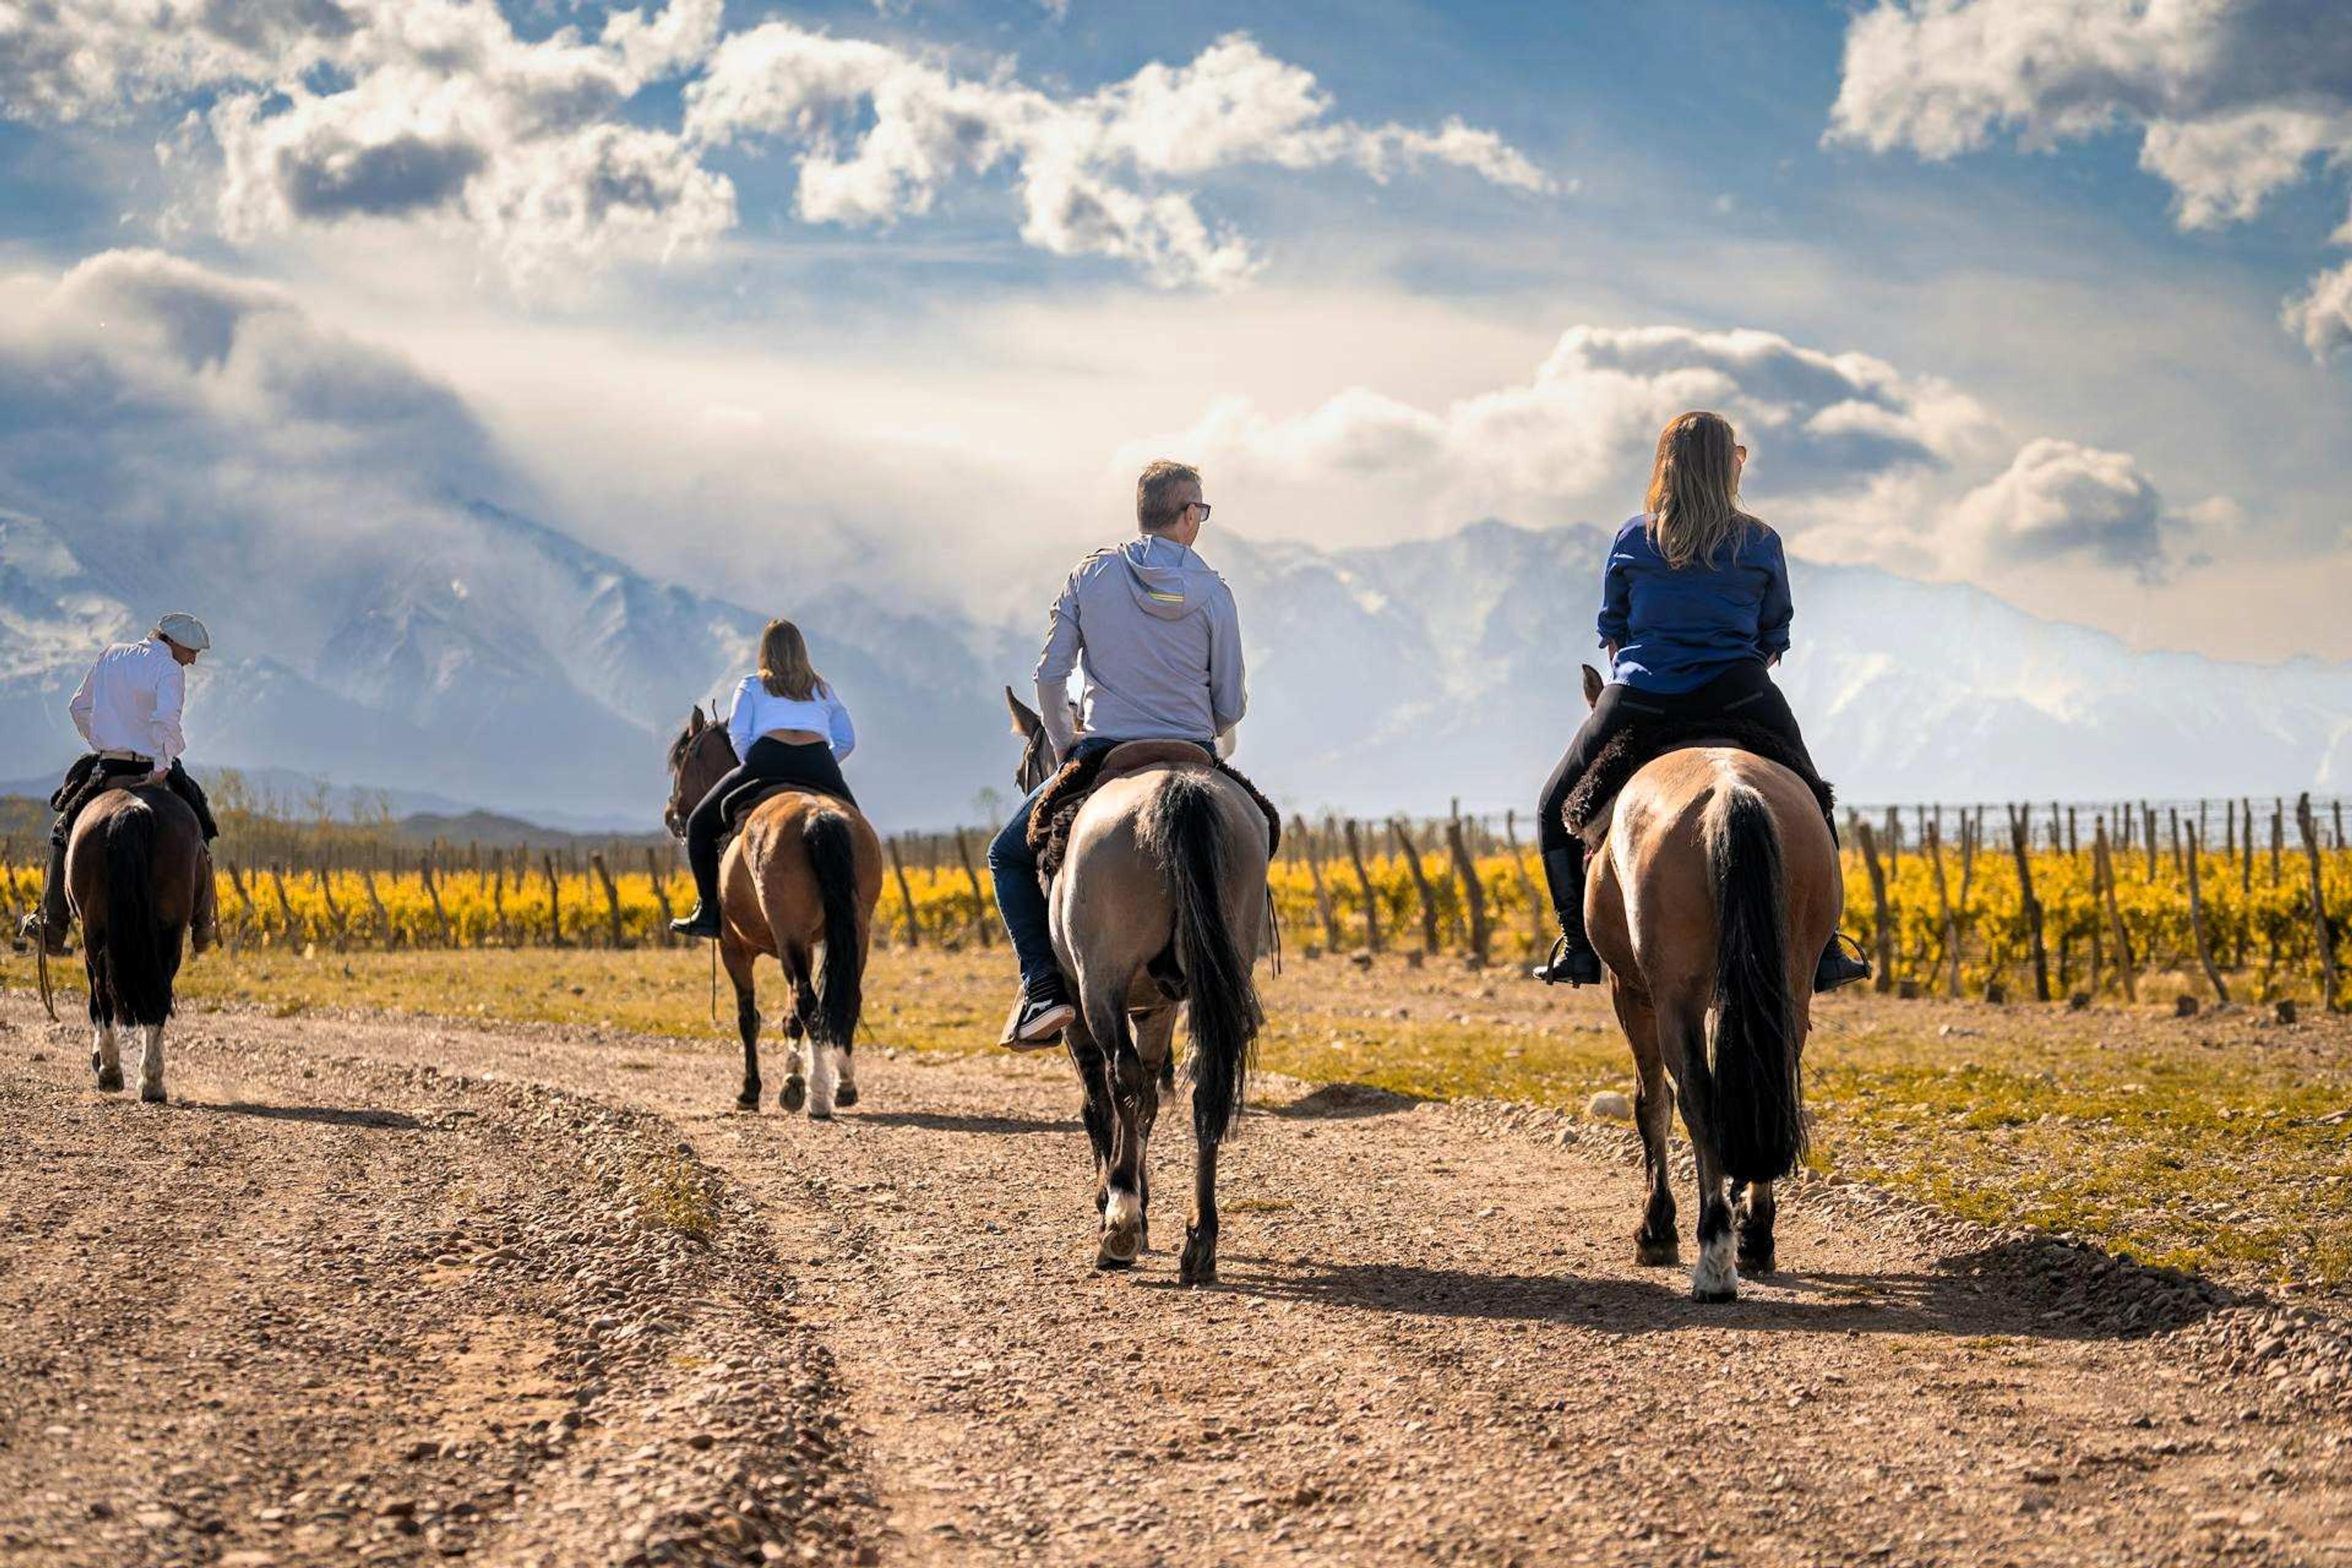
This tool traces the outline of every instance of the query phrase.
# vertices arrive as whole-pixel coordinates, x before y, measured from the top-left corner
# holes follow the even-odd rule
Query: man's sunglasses
[[[1204,501],[1196,501],[1189,504],[1193,508],[1197,509],[1200,520],[1204,522],[1209,520],[1213,510],[1211,504]]]

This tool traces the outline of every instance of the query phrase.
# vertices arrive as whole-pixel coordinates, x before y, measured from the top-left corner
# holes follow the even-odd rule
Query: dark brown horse
[[[1219,1148],[1243,1108],[1245,1077],[1264,1016],[1251,968],[1266,926],[1268,845],[1265,816],[1248,794],[1205,761],[1160,763],[1108,779],[1093,789],[1071,824],[1066,855],[1050,893],[1055,951],[1079,1009],[1065,1037],[1084,1093],[1083,1118],[1094,1152],[1100,1226],[1097,1268],[1125,1268],[1148,1244],[1148,1145],[1171,1063],[1177,1008],[1185,1009],[1196,1150],[1195,1180],[1179,1281],[1189,1286],[1214,1282],[1219,1224],[1215,1191]],[[1017,781],[1030,789],[1050,763],[1035,713],[1006,693],[1026,748]]]
[[[190,926],[209,905],[204,883],[211,872],[200,826],[192,809],[166,786],[146,785],[107,791],[89,803],[76,819],[67,850],[66,882],[68,902],[80,923],[95,1042],[91,1060],[99,1089],[111,1091],[123,1088],[117,1029],[130,1027],[141,1031],[140,1099],[148,1103],[164,1102],[163,1028],[173,1010],[175,980]]]
[[[1800,1068],[1810,1017],[1813,964],[1833,931],[1843,896],[1841,868],[1826,824],[1809,787],[1791,771],[1736,748],[1699,746],[1671,752],[1640,769],[1616,797],[1596,845],[1586,900],[1587,930],[1609,973],[1612,1001],[1633,1049],[1638,1074],[1636,1110],[1650,1189],[1645,1217],[1636,1235],[1636,1260],[1663,1267],[1680,1259],[1667,1153],[1667,1126],[1677,1100],[1694,1152],[1700,1204],[1693,1295],[1705,1302],[1734,1299],[1740,1271],[1768,1273],[1775,1267],[1773,1182],[1793,1169],[1804,1144]],[[1583,671],[1588,701],[1598,699],[1601,678],[1589,666]],[[1748,1190],[1733,1259],[1733,1205]]]
[[[860,1015],[873,913],[880,894],[883,859],[877,835],[855,805],[826,795],[794,789],[772,795],[758,805],[726,848],[719,872],[720,960],[734,987],[745,1065],[738,1108],[757,1110],[761,1086],[758,1058],[760,1021],[753,980],[753,962],[761,955],[777,959],[793,990],[784,1032],[796,1045],[779,1099],[780,1108],[824,1120],[857,1102],[852,1048]],[[698,705],[669,751],[673,789],[664,820],[682,835],[686,816],[738,761],[724,726],[707,720]]]

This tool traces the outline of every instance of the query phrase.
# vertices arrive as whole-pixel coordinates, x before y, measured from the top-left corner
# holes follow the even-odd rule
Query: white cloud
[[[2306,291],[2285,301],[2282,319],[2289,330],[2297,333],[2315,358],[2325,359],[2352,346],[2352,262],[2315,276]]]
[[[1621,516],[1636,503],[1658,430],[1672,416],[1693,407],[1712,407],[1734,421],[1777,497],[1819,506],[1854,493],[1882,476],[1939,471],[1980,451],[1992,423],[1974,401],[1934,378],[1909,377],[1867,354],[1822,353],[1761,331],[1706,331],[1670,325],[1622,330],[1581,326],[1568,330],[1529,381],[1462,397],[1439,409],[1424,409],[1358,386],[1292,418],[1271,418],[1243,397],[1219,402],[1188,430],[1134,446],[1176,451],[1210,467],[1225,486],[1276,497],[1269,509],[1307,533],[1395,536],[1435,531],[1485,514],[1532,523]]]
[[[1463,167],[1496,184],[1534,192],[1551,188],[1541,170],[1494,134],[1451,121],[1436,132],[1339,121],[1311,72],[1273,58],[1241,34],[1221,38],[1187,65],[1148,64],[1128,79],[1079,97],[1059,99],[1005,77],[977,80],[898,50],[772,21],[728,38],[688,94],[687,135],[714,144],[786,138],[803,143],[798,210],[809,221],[881,225],[926,211],[948,184],[1008,166],[1024,205],[1023,238],[1056,255],[1097,255],[1133,261],[1158,283],[1226,286],[1244,280],[1258,264],[1245,241],[1202,218],[1189,194],[1159,184],[1251,163],[1302,171],[1344,163],[1381,180],[1399,168],[1433,163]]]
[[[2147,581],[2164,575],[2168,531],[2180,524],[2167,518],[2159,492],[2130,455],[2042,437],[2025,444],[2006,470],[1964,496],[1950,511],[1949,542],[1968,552],[1969,563],[1981,569],[2069,557],[2123,570]],[[2236,511],[2225,502],[2205,507],[2206,521],[2234,526]]]
[[[1192,193],[1169,184],[1248,163],[1300,171],[1344,165],[1381,182],[1404,170],[1444,164],[1517,191],[1551,189],[1545,174],[1496,134],[1451,119],[1434,130],[1341,120],[1311,73],[1234,34],[1181,66],[1154,63],[1091,93],[1061,96],[1020,83],[1004,65],[976,78],[899,48],[772,22],[721,37],[721,0],[684,0],[610,15],[593,38],[571,26],[534,39],[520,36],[494,0],[94,0],[68,8],[45,0],[0,4],[0,103],[12,117],[48,122],[122,119],[162,101],[207,101],[203,122],[222,153],[215,214],[222,233],[241,243],[322,224],[394,220],[471,233],[520,281],[548,272],[551,261],[671,255],[700,247],[736,226],[737,191],[705,161],[719,147],[786,142],[798,155],[797,215],[806,222],[878,226],[925,213],[950,183],[1009,171],[1021,205],[1021,238],[1051,254],[1119,258],[1162,285],[1233,286],[1262,264],[1246,240],[1201,214]],[[647,87],[688,78],[683,124],[666,128],[644,109]]]
[[[1885,152],[1905,147],[1933,160],[1977,150],[2005,131],[2032,151],[2126,124],[2141,130],[2140,165],[2172,186],[2182,227],[2210,226],[2251,218],[2273,192],[2305,178],[2316,163],[2337,169],[2352,162],[2352,51],[2346,48],[2339,0],[1884,0],[1852,21],[1828,139]],[[2326,326],[2338,273],[2314,279],[2319,321],[2290,301],[2288,321],[2317,355],[2333,352],[2344,340]],[[2336,237],[2352,243],[2352,221]]]

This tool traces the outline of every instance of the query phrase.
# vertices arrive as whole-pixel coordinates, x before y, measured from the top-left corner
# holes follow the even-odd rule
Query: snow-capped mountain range
[[[176,606],[206,615],[219,648],[192,685],[190,725],[199,757],[215,765],[274,767],[570,824],[650,826],[667,794],[664,749],[692,702],[722,694],[746,667],[765,611],[656,580],[542,524],[477,501],[439,508],[417,528],[321,541],[298,556],[279,533],[258,559],[233,540],[0,511],[0,777],[28,777],[62,767],[78,748],[63,703],[96,650]],[[1796,647],[1780,674],[1817,755],[1851,801],[2168,797],[2352,786],[2352,666],[2306,660],[2260,668],[2182,654],[2137,654],[2107,634],[2034,618],[1976,588],[1796,563]],[[1590,626],[1602,530],[1527,530],[1488,521],[1429,542],[1334,552],[1217,536],[1203,550],[1235,588],[1251,658],[1252,709],[1238,761],[1286,805],[1367,813],[1524,805],[1582,711],[1576,665],[1593,657]],[[780,609],[800,621],[859,724],[852,782],[886,830],[971,821],[1011,787],[1002,687],[1024,691],[1059,563],[1040,562],[1038,605],[998,618],[885,607],[854,584],[835,584]]]

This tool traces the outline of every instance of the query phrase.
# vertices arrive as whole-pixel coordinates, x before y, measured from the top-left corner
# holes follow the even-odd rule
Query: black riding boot
[[[1849,941],[1839,931],[1834,931],[1817,963],[1812,986],[1816,994],[1825,993],[1843,985],[1870,977],[1872,971],[1867,962],[1862,957],[1859,943],[1853,943],[1853,952],[1850,954],[1844,950]],[[1824,811],[1834,848],[1839,843],[1839,834],[1833,811]]]
[[[1547,885],[1562,933],[1547,962],[1533,970],[1534,976],[1549,984],[1591,984],[1602,978],[1601,963],[1588,942],[1583,922],[1584,846],[1573,841],[1566,847],[1544,852],[1542,861]]]
[[[65,956],[71,951],[67,939],[72,918],[66,896],[65,877],[66,846],[52,838],[39,909],[22,922],[19,934],[27,940],[43,942],[51,956]]]

